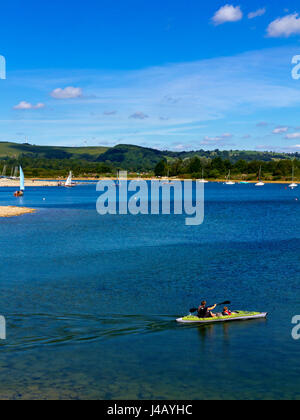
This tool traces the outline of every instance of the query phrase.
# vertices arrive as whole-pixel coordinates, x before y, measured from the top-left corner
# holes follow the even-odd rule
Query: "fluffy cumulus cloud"
[[[273,130],[273,134],[282,134],[286,133],[289,129],[289,127],[278,127]]]
[[[251,19],[253,19],[257,17],[263,16],[266,12],[266,8],[261,8],[255,11],[256,12],[251,12],[248,14],[248,18]]]
[[[21,101],[18,105],[14,106],[14,109],[17,110],[34,110],[41,109],[45,107],[45,104],[41,103],[36,103],[38,104],[34,105],[30,103],[25,101]]]
[[[267,29],[267,33],[269,37],[274,37],[272,38],[281,37],[291,37],[289,36],[300,34],[300,18],[298,13],[294,13],[286,16],[282,18],[279,18],[272,22],[270,24]]]
[[[150,117],[148,115],[143,113],[144,112],[137,112],[133,114],[128,118],[133,119],[140,120],[144,120]]]
[[[20,79],[26,89],[30,86],[41,86],[41,95],[46,88],[49,93],[56,87],[77,86],[83,87],[89,79],[88,89],[94,96],[83,95],[80,99],[69,99],[58,101],[48,114],[45,110],[35,111],[15,111],[15,113],[43,114],[44,120],[29,118],[32,131],[45,132],[45,142],[58,141],[72,145],[81,143],[83,134],[90,144],[97,145],[108,140],[112,144],[120,143],[120,132],[124,143],[134,142],[138,144],[145,142],[150,146],[154,146],[159,138],[159,143],[165,146],[175,142],[179,145],[188,143],[197,148],[206,135],[207,148],[217,147],[222,148],[234,142],[238,143],[238,148],[254,147],[256,136],[269,135],[278,147],[300,143],[300,139],[296,140],[286,140],[285,136],[300,131],[297,115],[300,105],[299,86],[291,77],[287,77],[287,68],[295,51],[294,46],[248,52],[230,57],[226,56],[187,63],[182,63],[131,71],[120,71],[116,73],[80,71],[76,78],[68,79],[69,72],[54,74],[49,78],[50,71],[43,72],[34,78],[31,74]],[[23,132],[26,128],[9,123],[5,137],[14,136],[16,131]],[[283,134],[273,135],[272,131],[278,127],[290,126],[290,131]],[[117,117],[104,117],[103,112],[109,113],[118,110]],[[32,105],[22,104],[21,108],[29,109],[37,103],[30,99]],[[241,138],[243,134],[252,134],[252,142]],[[234,132],[233,140],[224,134]],[[6,122],[0,122],[3,134]],[[164,98],[181,98],[178,102]],[[64,84],[57,85],[57,80],[64,80]],[[48,130],[44,130],[46,122]]]
[[[243,14],[239,5],[235,7],[232,5],[227,4],[219,9],[215,14],[212,19],[214,24],[217,25],[223,24],[229,22],[235,22],[239,21],[243,18]]]
[[[79,98],[83,96],[83,93],[81,88],[71,87],[72,86],[61,89],[63,88],[58,88],[56,89],[51,92],[51,96],[56,99],[74,99]]]

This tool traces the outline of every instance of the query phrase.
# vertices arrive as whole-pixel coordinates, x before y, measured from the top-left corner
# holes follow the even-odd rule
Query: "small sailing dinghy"
[[[261,181],[262,171],[262,167],[260,167],[259,174],[259,182],[255,184],[256,187],[260,187],[265,185],[266,184]]]
[[[64,186],[67,188],[70,188],[75,186],[75,185],[72,181],[73,176],[72,171],[70,171],[69,175],[66,181]]]
[[[24,196],[25,186],[25,179],[23,170],[21,166],[20,167],[20,190],[15,192],[14,195],[16,197],[20,197]]]
[[[205,181],[204,175],[204,171],[202,168],[202,179],[196,181],[199,183],[203,183],[204,184],[210,182],[206,180]]]
[[[235,185],[235,182],[231,181],[231,171],[229,171],[229,172],[226,183],[224,184],[227,185]]]
[[[295,168],[293,164],[292,173],[292,184],[289,185],[289,188],[294,189],[298,187],[298,183],[297,185],[294,181],[295,175],[294,177]]]

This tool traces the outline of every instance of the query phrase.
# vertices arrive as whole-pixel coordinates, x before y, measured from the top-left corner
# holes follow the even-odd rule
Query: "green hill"
[[[15,165],[21,164],[27,176],[38,177],[52,177],[65,176],[70,169],[77,175],[86,176],[90,175],[113,174],[120,169],[132,172],[160,173],[164,175],[181,176],[191,174],[195,177],[202,176],[202,169],[204,169],[207,177],[217,178],[227,176],[229,168],[235,174],[239,174],[245,177],[255,177],[261,166],[268,177],[279,178],[291,176],[292,159],[297,159],[296,168],[297,175],[300,163],[300,153],[290,154],[266,152],[231,150],[227,151],[215,150],[211,151],[203,150],[184,152],[164,151],[132,145],[118,145],[114,147],[78,147],[38,146],[27,144],[21,144],[5,142],[0,142],[0,174],[5,165],[9,173]]]
[[[0,158],[8,157],[18,159],[22,155],[40,157],[38,158],[55,159],[82,158],[94,159],[94,158],[107,151],[108,148],[104,147],[69,147],[47,146],[38,146],[27,144],[28,143],[21,144],[6,142],[0,142]]]

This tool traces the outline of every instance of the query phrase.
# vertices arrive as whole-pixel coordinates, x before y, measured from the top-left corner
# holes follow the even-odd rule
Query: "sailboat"
[[[23,170],[21,166],[20,167],[20,190],[15,192],[14,195],[16,197],[22,197],[24,195],[25,187],[25,179]]]
[[[1,178],[6,178],[6,175],[7,165],[4,165]]]
[[[262,182],[261,179],[262,171],[262,167],[260,167],[259,174],[259,182],[255,184],[255,186],[260,187],[260,186],[264,186],[266,184]]]
[[[207,183],[210,181],[205,180],[204,177],[204,171],[202,168],[202,179],[196,181],[199,183]]]
[[[117,174],[116,187],[120,187],[120,172],[118,169]]]
[[[16,165],[12,179],[17,179],[19,170],[19,169]]]
[[[293,189],[298,187],[298,183],[297,185],[294,181],[294,176],[295,168],[293,164],[292,173],[292,184],[289,185],[289,188]]]
[[[70,188],[74,186],[73,182],[72,184],[72,179],[73,175],[71,170],[69,174],[69,175],[65,183],[65,187],[68,188]]]
[[[230,170],[227,178],[227,183],[226,181],[225,185],[235,185],[235,182],[233,181],[231,181],[231,172]]]

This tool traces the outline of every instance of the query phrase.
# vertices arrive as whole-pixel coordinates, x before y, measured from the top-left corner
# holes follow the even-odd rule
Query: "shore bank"
[[[60,182],[64,183],[64,180],[52,180],[52,181],[40,179],[26,179],[25,182],[26,187],[57,187],[58,183]],[[168,181],[172,182],[179,181],[185,181],[189,178],[165,178],[147,177],[143,178],[137,177],[132,177],[128,176],[127,180],[130,181],[134,180],[139,181],[161,181],[165,182]],[[118,179],[114,177],[105,177],[95,178],[89,177],[91,178],[73,178],[73,181],[79,183],[88,181],[96,183],[100,181],[106,181],[108,180],[115,181]],[[4,179],[0,179],[0,188],[3,187],[7,188],[9,187],[19,189],[19,180]],[[285,184],[289,185],[293,182],[290,180],[281,180],[277,181],[263,180],[264,183],[269,184]],[[224,183],[228,180],[224,179],[206,179],[210,183]],[[246,182],[251,184],[255,184],[259,181],[255,180],[251,180]],[[245,181],[232,179],[232,181],[238,184]],[[300,181],[293,181],[295,182],[300,184]],[[191,180],[196,181],[196,178]]]
[[[29,208],[20,207],[8,206],[0,206],[0,218],[6,218],[24,215],[25,214],[35,213],[36,210]]]
[[[25,182],[26,187],[53,187],[57,186],[57,182],[51,182],[48,180],[38,180],[26,179]],[[20,185],[20,181],[17,179],[18,180],[4,179],[0,179],[0,188],[3,187],[10,187],[18,189]]]
[[[190,180],[189,178],[165,178],[147,177],[143,178],[139,177],[132,177],[128,176],[127,180],[130,181],[160,181],[164,182],[169,181],[169,182],[182,181],[180,182]],[[118,179],[114,177],[102,177],[98,178],[74,178],[73,180],[74,182],[87,181],[91,181],[95,182],[104,181],[108,180],[117,181]],[[292,180],[278,180],[280,181],[261,180],[266,184],[285,184],[289,185],[293,182]],[[225,179],[207,179],[208,183],[225,183],[228,181]],[[238,184],[245,182],[245,181],[239,179],[232,179],[232,181]],[[259,180],[251,180],[246,182],[249,184],[256,184]],[[197,181],[197,179],[191,178],[193,181]],[[295,181],[294,182],[300,184],[300,181]]]

